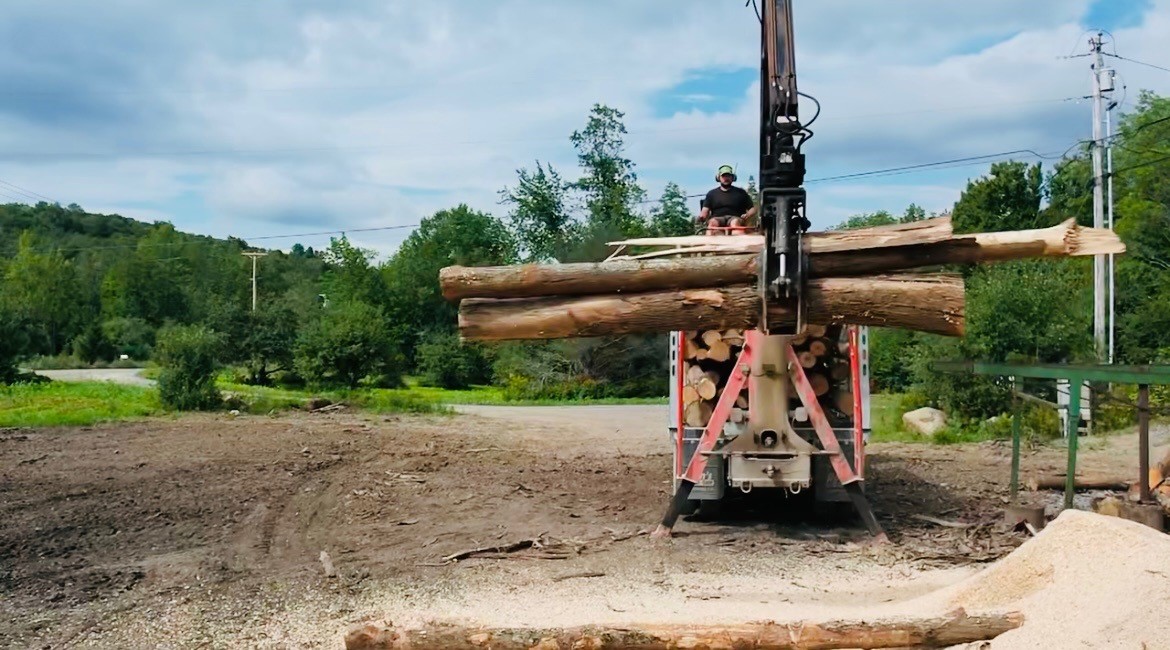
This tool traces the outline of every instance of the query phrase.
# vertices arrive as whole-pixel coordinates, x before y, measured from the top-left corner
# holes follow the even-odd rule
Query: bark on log
[[[863,253],[842,251],[809,257],[809,272],[811,277],[841,277],[872,274],[950,264],[972,264],[1030,258],[1082,256],[1125,252],[1125,246],[1117,236],[1106,229],[1083,228],[1070,219],[1060,224],[1044,229],[983,233],[957,236],[951,239],[924,244],[914,244],[870,250]]]
[[[1086,476],[1074,477],[1074,490],[1105,490],[1124,491],[1129,488],[1131,480],[1126,478],[1113,476]],[[1051,475],[1049,476],[1035,476],[1028,479],[1027,484],[1028,488],[1033,491],[1044,490],[1064,490],[1066,486],[1066,475]]]
[[[1019,612],[993,612],[970,615],[960,608],[945,614],[926,617],[823,621],[804,621],[789,623],[754,623],[719,625],[644,625],[540,629],[536,628],[491,628],[432,623],[424,627],[396,628],[386,623],[370,623],[352,628],[345,638],[346,650],[411,650],[492,648],[498,650],[576,648],[612,649],[726,648],[790,650],[828,650],[846,648],[939,648],[991,639],[1020,626],[1025,620]]]
[[[806,240],[809,257],[809,275],[813,278],[866,276],[945,264],[963,264],[1027,258],[1123,253],[1126,248],[1115,234],[1105,229],[1082,228],[1070,220],[1052,228],[955,236],[938,239],[914,230],[897,231],[899,235],[865,236],[869,229],[824,234],[836,236],[818,245]],[[538,296],[615,294],[725,286],[755,282],[759,255],[749,254],[673,258],[641,261],[488,267],[446,267],[439,272],[443,295],[450,300],[481,297],[514,298]]]
[[[555,297],[502,300],[484,299],[464,300],[458,317],[461,336],[467,340],[521,340],[570,338],[673,331],[681,329],[730,328],[754,328],[760,314],[760,300],[754,285],[727,288],[579,297]],[[964,295],[962,279],[950,276],[905,276],[864,279],[825,279],[809,281],[806,306],[810,321],[896,327],[956,336],[963,332]],[[774,323],[793,322],[796,312],[785,304],[769,307],[769,320]]]

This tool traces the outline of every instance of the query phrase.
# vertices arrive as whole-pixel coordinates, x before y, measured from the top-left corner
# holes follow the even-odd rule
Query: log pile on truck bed
[[[594,263],[443,268],[439,277],[444,297],[460,302],[460,335],[467,340],[553,339],[678,331],[742,330],[757,327],[762,309],[757,277],[761,235],[635,239],[615,243],[621,251],[631,247],[643,252]],[[821,325],[850,324],[894,327],[957,336],[964,331],[964,287],[961,278],[952,275],[904,273],[912,270],[943,265],[982,263],[1026,258],[1082,256],[1125,252],[1124,244],[1110,230],[1081,227],[1071,220],[1046,229],[955,235],[948,216],[913,223],[843,231],[807,233],[803,242],[810,268],[806,294],[807,322]],[[795,322],[794,304],[769,304],[768,317],[771,323]]]
[[[710,419],[716,402],[732,373],[734,365],[745,341],[743,330],[696,330],[683,332],[682,388],[683,418],[688,427],[705,427]],[[804,331],[793,338],[792,343],[820,404],[832,426],[844,426],[852,418],[853,400],[847,329],[839,325],[809,325]],[[807,423],[810,417],[794,389],[790,388],[788,409],[791,419],[797,423]],[[744,390],[738,397],[729,417],[730,423],[737,424],[747,420],[750,393]]]

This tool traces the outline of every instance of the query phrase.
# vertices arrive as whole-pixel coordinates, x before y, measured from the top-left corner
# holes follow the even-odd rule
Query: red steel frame
[[[747,384],[754,350],[750,343],[746,342],[736,361],[735,367],[722,392],[698,444],[698,448],[691,457],[686,470],[680,478],[696,485],[704,472],[707,460],[706,454],[712,451],[738,397]]]
[[[863,402],[861,384],[862,379],[860,351],[860,329],[856,326],[850,326],[848,332],[850,347],[851,381],[852,382],[854,430],[854,467],[859,475],[864,476],[864,464],[865,460],[864,443]]]
[[[685,406],[683,402],[682,389],[685,384],[684,370],[685,364],[685,349],[687,336],[685,332],[679,332],[676,353],[677,358],[676,369],[676,381],[675,392],[677,399],[676,451],[674,475],[678,478],[682,473],[683,452],[684,448],[683,442],[685,424],[684,417]]]

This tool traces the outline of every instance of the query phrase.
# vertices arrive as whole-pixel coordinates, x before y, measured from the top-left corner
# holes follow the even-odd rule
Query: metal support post
[[[1150,462],[1149,455],[1149,384],[1139,384],[1138,401],[1139,463],[1140,503],[1151,503],[1149,472]]]
[[[1075,489],[1075,475],[1076,471],[1080,410],[1081,388],[1085,380],[1081,375],[1069,374],[1070,385],[1067,422],[1068,452],[1064,500],[1064,509],[1072,509]]]
[[[708,460],[707,456],[713,449],[718,440],[739,395],[747,385],[754,349],[750,343],[745,343],[711,416],[685,471],[680,478],[678,485],[660,524],[652,534],[652,538],[668,538],[694,487],[702,477]],[[680,422],[680,434],[684,423]]]
[[[1011,503],[1015,504],[1018,499],[1020,463],[1021,431],[1021,422],[1022,400],[1019,395],[1023,390],[1023,384],[1022,377],[1016,376],[1013,381],[1014,385],[1012,405],[1012,452],[1010,486],[1010,493]]]

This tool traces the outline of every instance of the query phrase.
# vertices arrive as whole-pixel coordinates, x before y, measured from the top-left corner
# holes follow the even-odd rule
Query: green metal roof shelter
[[[1150,501],[1149,470],[1149,385],[1170,385],[1170,365],[1043,364],[1000,363],[976,361],[941,361],[934,364],[935,369],[946,372],[964,372],[984,375],[1014,377],[1014,394],[1022,394],[1022,379],[1029,378],[1067,380],[1071,387],[1079,387],[1086,381],[1104,383],[1137,384],[1139,388],[1138,402],[1139,456],[1139,484],[1141,488],[1141,503]],[[1067,470],[1065,481],[1064,507],[1069,510],[1073,505],[1078,439],[1078,427],[1081,391],[1070,388],[1066,436],[1068,445]],[[1013,396],[1011,494],[1012,503],[1016,501],[1019,484],[1020,436],[1019,397]]]

